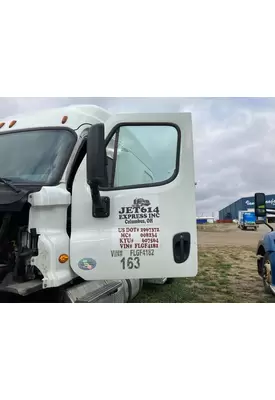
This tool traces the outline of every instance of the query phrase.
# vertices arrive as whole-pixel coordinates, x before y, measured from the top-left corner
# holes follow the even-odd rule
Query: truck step
[[[116,294],[118,290],[122,287],[122,282],[114,281],[116,282],[111,282],[97,289],[90,293],[85,294],[83,297],[79,298],[74,302],[78,303],[89,303],[106,302],[110,302],[110,296]]]

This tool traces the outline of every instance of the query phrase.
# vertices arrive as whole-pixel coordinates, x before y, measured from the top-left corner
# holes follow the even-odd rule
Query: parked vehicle
[[[244,230],[251,229],[256,231],[258,227],[256,221],[256,217],[254,212],[246,211],[239,211],[238,226],[241,230]]]
[[[256,254],[257,254],[257,267],[259,275],[263,281],[264,287],[267,292],[275,295],[275,233],[272,226],[266,221],[267,210],[266,207],[266,197],[264,193],[255,193],[255,214],[259,222],[263,223],[270,228],[270,232],[266,233],[263,237],[258,243]],[[268,210],[268,215],[275,215],[275,209],[273,208]]]

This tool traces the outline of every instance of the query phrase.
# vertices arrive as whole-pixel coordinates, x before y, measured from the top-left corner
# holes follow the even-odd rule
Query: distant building
[[[238,219],[238,217],[239,211],[246,210],[250,211],[255,209],[254,208],[254,196],[250,196],[252,197],[245,197],[238,200],[219,211],[219,220],[234,219]],[[272,195],[266,195],[266,206],[268,210],[268,207],[275,208],[275,194],[270,194]],[[269,220],[274,219],[274,223],[275,221],[275,216],[269,216]]]

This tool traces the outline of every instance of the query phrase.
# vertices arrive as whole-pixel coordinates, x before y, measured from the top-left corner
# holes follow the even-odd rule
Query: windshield
[[[75,144],[76,140],[76,136],[71,131],[62,129],[41,129],[39,130],[33,130],[0,134],[0,177],[9,179],[15,182],[33,182],[47,184],[55,184],[60,180]]]

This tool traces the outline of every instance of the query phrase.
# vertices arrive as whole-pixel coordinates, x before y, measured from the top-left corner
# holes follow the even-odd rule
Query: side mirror
[[[264,193],[255,193],[254,204],[255,202],[255,216],[258,217],[265,217],[266,215],[266,197]]]
[[[89,130],[87,140],[87,182],[90,187],[97,186],[104,186],[106,179],[107,174],[106,171],[106,156],[104,124],[99,124],[92,126]]]

